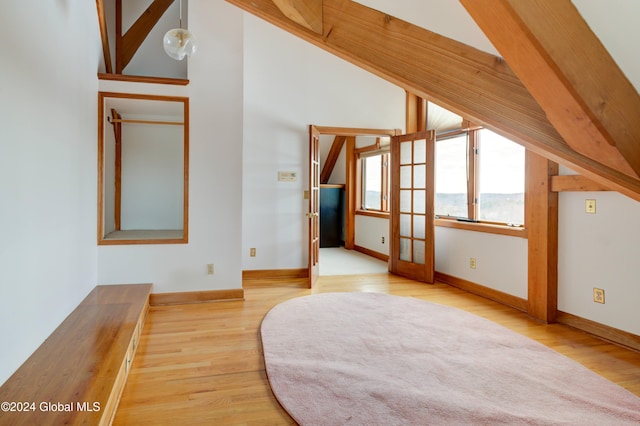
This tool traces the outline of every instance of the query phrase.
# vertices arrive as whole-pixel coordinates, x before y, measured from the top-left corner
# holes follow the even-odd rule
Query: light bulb
[[[163,46],[166,53],[172,58],[176,60],[183,60],[185,56],[190,56],[196,52],[197,48],[197,42],[194,36],[189,30],[181,28],[175,28],[166,32],[163,38]]]

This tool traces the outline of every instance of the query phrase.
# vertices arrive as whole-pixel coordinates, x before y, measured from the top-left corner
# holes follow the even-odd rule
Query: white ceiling
[[[462,5],[456,0],[356,0],[356,2],[398,18],[447,37],[492,54],[499,55],[497,51],[468,14]]]
[[[604,45],[638,92],[640,88],[640,56],[637,52],[637,43],[640,39],[640,25],[637,25],[637,20],[640,15],[640,0],[573,0],[574,4],[588,24]],[[458,1],[450,0],[355,0],[359,3],[409,22],[413,24],[497,56],[500,55]]]

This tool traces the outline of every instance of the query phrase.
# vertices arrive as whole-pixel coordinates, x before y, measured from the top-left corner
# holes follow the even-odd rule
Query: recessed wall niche
[[[99,92],[98,118],[98,245],[134,244],[171,244],[188,242],[188,199],[189,119],[188,98],[118,93]]]

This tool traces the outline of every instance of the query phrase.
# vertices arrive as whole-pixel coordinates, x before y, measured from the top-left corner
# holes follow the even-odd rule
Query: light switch
[[[292,171],[279,171],[278,174],[278,181],[283,182],[293,182],[297,181],[297,173]]]
[[[586,213],[595,214],[596,212],[596,200],[594,199],[587,199],[585,202],[585,211]]]

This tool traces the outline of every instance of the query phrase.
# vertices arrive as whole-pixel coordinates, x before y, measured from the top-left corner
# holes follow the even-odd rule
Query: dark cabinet
[[[342,233],[343,207],[343,185],[326,185],[321,185],[320,192],[320,247],[336,247],[340,246]]]

